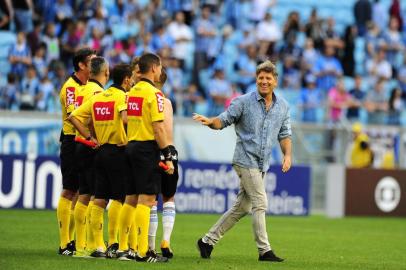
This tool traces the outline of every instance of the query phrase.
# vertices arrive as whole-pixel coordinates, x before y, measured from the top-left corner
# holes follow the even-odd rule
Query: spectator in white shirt
[[[272,15],[268,12],[265,16],[265,20],[259,23],[257,27],[256,36],[260,43],[259,56],[265,58],[269,56],[273,55],[275,43],[280,40],[282,36],[280,27],[276,22],[272,20]]]
[[[377,53],[374,58],[375,59],[369,59],[366,64],[367,70],[370,77],[370,81],[371,85],[375,84],[379,78],[382,78],[388,80],[392,77],[392,68],[390,64],[386,59],[386,55],[385,50],[381,48]]]
[[[175,15],[175,20],[171,22],[168,26],[167,31],[172,38],[175,42],[173,49],[173,56],[181,61],[181,66],[183,69],[185,59],[189,55],[185,52],[187,52],[190,45],[193,40],[193,34],[192,30],[189,26],[185,24],[185,17],[182,11],[178,11]]]

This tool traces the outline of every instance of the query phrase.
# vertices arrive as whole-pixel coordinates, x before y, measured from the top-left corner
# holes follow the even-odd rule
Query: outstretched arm
[[[219,118],[217,117],[209,118],[202,115],[198,114],[195,113],[193,116],[193,120],[194,120],[201,123],[202,124],[216,130],[220,129],[223,127],[221,122]]]

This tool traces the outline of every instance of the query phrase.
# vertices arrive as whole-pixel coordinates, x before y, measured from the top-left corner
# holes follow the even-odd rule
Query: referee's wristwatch
[[[91,134],[90,136],[86,137],[86,140],[90,141],[92,138]]]

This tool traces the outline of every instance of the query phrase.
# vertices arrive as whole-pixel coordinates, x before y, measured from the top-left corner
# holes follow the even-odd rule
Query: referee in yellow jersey
[[[95,157],[95,173],[96,177],[95,186],[95,197],[93,206],[91,212],[91,230],[95,239],[96,249],[92,252],[90,256],[98,258],[105,258],[106,247],[103,238],[103,222],[104,210],[109,199],[118,200],[123,200],[125,196],[125,187],[127,182],[126,178],[128,173],[127,161],[125,153],[125,146],[128,142],[124,126],[127,122],[127,108],[125,92],[129,90],[132,85],[132,71],[130,65],[126,64],[119,64],[114,67],[111,74],[113,81],[113,85],[102,93],[96,95],[72,113],[69,119],[81,134],[86,138],[93,141],[100,146]],[[93,138],[91,134],[86,128],[83,123],[91,117],[97,138]]]
[[[128,94],[128,120],[127,131],[129,143],[126,149],[126,153],[130,164],[131,176],[127,190],[127,196],[121,212],[119,235],[119,250],[117,254],[118,259],[123,260],[133,259],[128,248],[128,232],[133,222],[135,215],[135,225],[138,230],[138,248],[135,260],[143,262],[166,262],[167,258],[158,255],[148,250],[148,233],[150,213],[150,209],[155,203],[156,195],[160,193],[161,183],[161,176],[158,164],[160,160],[160,152],[162,151],[165,157],[165,162],[169,168],[167,173],[172,174],[174,169],[172,161],[172,157],[167,138],[163,122],[164,118],[164,97],[160,90],[156,88],[154,82],[159,81],[162,67],[160,58],[156,55],[151,53],[147,53],[140,57],[138,64],[140,76],[140,81],[132,88]]]
[[[75,158],[77,165],[79,184],[79,197],[74,209],[74,213],[76,237],[76,250],[74,256],[80,257],[87,256],[89,252],[85,252],[85,248],[87,245],[87,250],[94,250],[94,244],[89,232],[89,243],[86,243],[86,223],[88,223],[86,215],[90,216],[88,209],[89,202],[92,194],[94,196],[94,158],[96,151],[90,147],[78,142],[76,144]],[[104,87],[108,81],[109,77],[109,65],[105,58],[99,56],[91,59],[90,64],[90,77],[88,82],[85,87],[78,90],[76,95],[75,108],[79,107],[95,95],[104,91]],[[77,130],[75,136],[85,139]],[[84,124],[92,129],[92,124],[90,120],[89,123]],[[92,205],[90,204],[90,210]]]
[[[79,183],[75,161],[75,127],[67,120],[68,116],[74,109],[75,98],[78,91],[84,87],[89,78],[90,72],[89,63],[91,59],[96,56],[94,51],[88,48],[84,48],[77,51],[73,58],[74,73],[69,77],[60,90],[60,100],[62,111],[62,115],[63,127],[61,133],[60,163],[62,175],[63,187],[57,208],[57,215],[60,239],[59,254],[62,255],[72,256],[75,250],[73,238],[73,225],[72,205],[72,201],[75,197],[78,191]]]

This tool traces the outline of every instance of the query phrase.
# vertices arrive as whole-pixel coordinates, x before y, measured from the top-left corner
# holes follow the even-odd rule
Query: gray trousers
[[[240,188],[235,203],[211,228],[208,233],[204,236],[203,241],[209,244],[214,245],[223,237],[225,233],[235,225],[238,221],[252,210],[252,223],[254,235],[258,250],[261,255],[271,249],[268,239],[266,228],[265,214],[267,206],[267,196],[265,190],[265,174],[258,169],[251,169],[233,165],[234,169],[237,173],[240,179]]]

